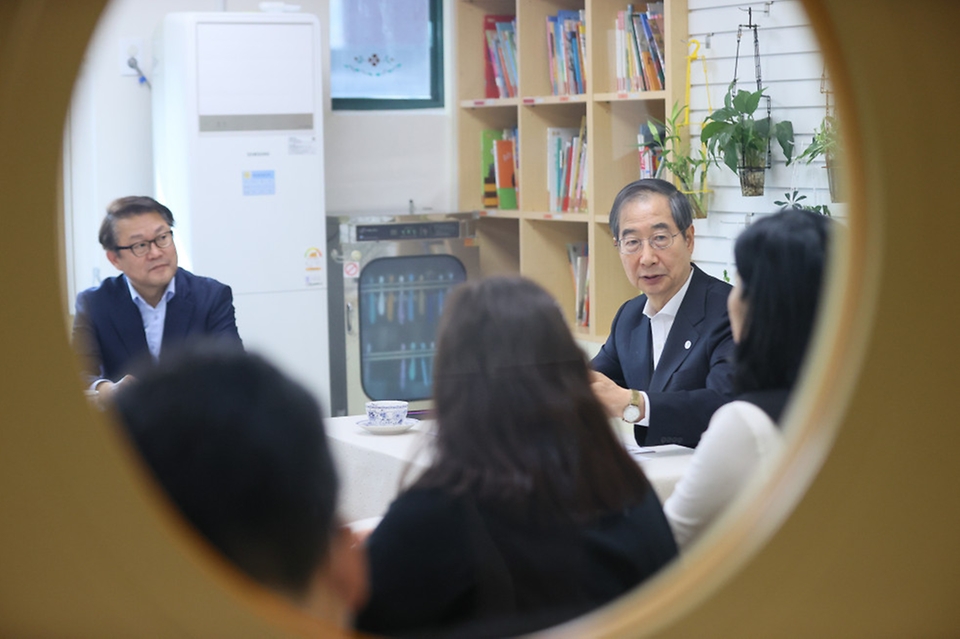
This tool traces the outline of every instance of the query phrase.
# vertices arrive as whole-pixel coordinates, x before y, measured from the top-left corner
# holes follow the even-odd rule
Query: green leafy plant
[[[841,154],[840,141],[837,119],[833,116],[826,115],[823,119],[819,128],[815,130],[812,142],[796,159],[810,165],[817,157],[824,156],[827,160],[828,164]]]
[[[792,193],[784,193],[785,200],[775,200],[774,204],[781,207],[793,207],[805,210],[822,215],[831,216],[828,205],[809,205],[800,203],[804,200],[807,199],[805,195],[799,195],[797,190],[793,190]]]
[[[825,115],[819,128],[815,130],[812,142],[796,159],[810,165],[818,157],[824,156],[830,194],[832,202],[842,201],[843,197],[841,190],[842,180],[838,173],[841,167],[843,153],[839,131],[838,121],[835,116]]]
[[[763,96],[763,89],[753,92],[739,90],[734,95],[735,83],[731,83],[724,98],[724,106],[707,116],[701,132],[701,141],[706,145],[711,162],[718,166],[722,163],[732,171],[741,175],[741,184],[745,195],[762,195],[762,172],[766,165],[766,156],[770,141],[775,138],[783,152],[788,164],[792,161],[794,146],[793,124],[787,120],[773,123],[769,116],[757,119],[754,115]],[[759,174],[759,192],[749,192],[744,180],[744,169]]]
[[[703,218],[707,217],[706,197],[708,192],[706,188],[706,174],[710,161],[701,147],[696,154],[689,153],[688,146],[680,134],[682,125],[681,118],[687,106],[680,106],[675,103],[669,116],[664,123],[655,119],[649,120],[647,124],[654,142],[649,146],[659,147],[661,155],[656,177],[663,179],[665,172],[670,172],[677,188],[687,196],[693,210],[694,217]]]

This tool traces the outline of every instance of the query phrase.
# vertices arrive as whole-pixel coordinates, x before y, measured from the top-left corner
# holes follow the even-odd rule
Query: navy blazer
[[[653,370],[649,318],[642,312],[647,299],[643,294],[622,305],[613,321],[608,339],[592,362],[592,366],[622,387],[645,391],[649,397],[650,427],[635,426],[635,435],[640,445],[678,444],[694,448],[705,430],[714,411],[733,397],[733,359],[734,345],[726,305],[731,286],[705,273],[694,264],[692,279],[664,346],[657,368]]]
[[[142,317],[131,297],[125,275],[104,279],[100,285],[79,293],[76,300],[76,314],[73,327],[73,346],[81,361],[82,371],[88,384],[100,379],[119,380],[140,360],[149,357]],[[241,346],[241,341],[236,324],[231,288],[211,278],[196,276],[180,267],[176,273],[175,294],[167,304],[162,341],[161,356],[174,344],[188,336],[201,334],[214,335]]]

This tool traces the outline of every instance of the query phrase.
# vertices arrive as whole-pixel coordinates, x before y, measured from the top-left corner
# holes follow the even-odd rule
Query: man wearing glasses
[[[617,195],[610,213],[610,227],[628,280],[643,293],[622,305],[614,319],[608,339],[592,362],[594,369],[592,387],[610,415],[634,424],[634,436],[640,445],[678,444],[695,447],[715,410],[731,399],[734,345],[727,313],[727,299],[731,286],[707,274],[692,263],[694,232],[690,202],[670,183],[657,179],[642,179],[628,185]]]
[[[102,395],[110,393],[114,385],[124,380],[131,366],[148,355],[158,361],[164,349],[189,336],[210,335],[241,346],[230,287],[209,278],[196,276],[178,266],[178,257],[173,238],[174,219],[170,209],[151,198],[140,195],[118,198],[109,205],[99,233],[99,240],[110,262],[122,275],[105,279],[100,285],[77,294],[72,342],[81,362],[87,384]]]

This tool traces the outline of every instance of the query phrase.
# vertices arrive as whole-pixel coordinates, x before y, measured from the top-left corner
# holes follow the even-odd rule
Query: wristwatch
[[[622,416],[622,420],[629,423],[636,423],[640,421],[641,417],[641,412],[639,407],[640,399],[640,395],[639,391],[631,389],[631,397],[630,402],[623,411]]]

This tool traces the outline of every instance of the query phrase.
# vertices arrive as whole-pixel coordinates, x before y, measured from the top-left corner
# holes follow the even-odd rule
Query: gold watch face
[[[630,404],[624,409],[622,419],[627,422],[635,423],[639,420],[640,416],[640,412],[639,407],[633,404]]]

